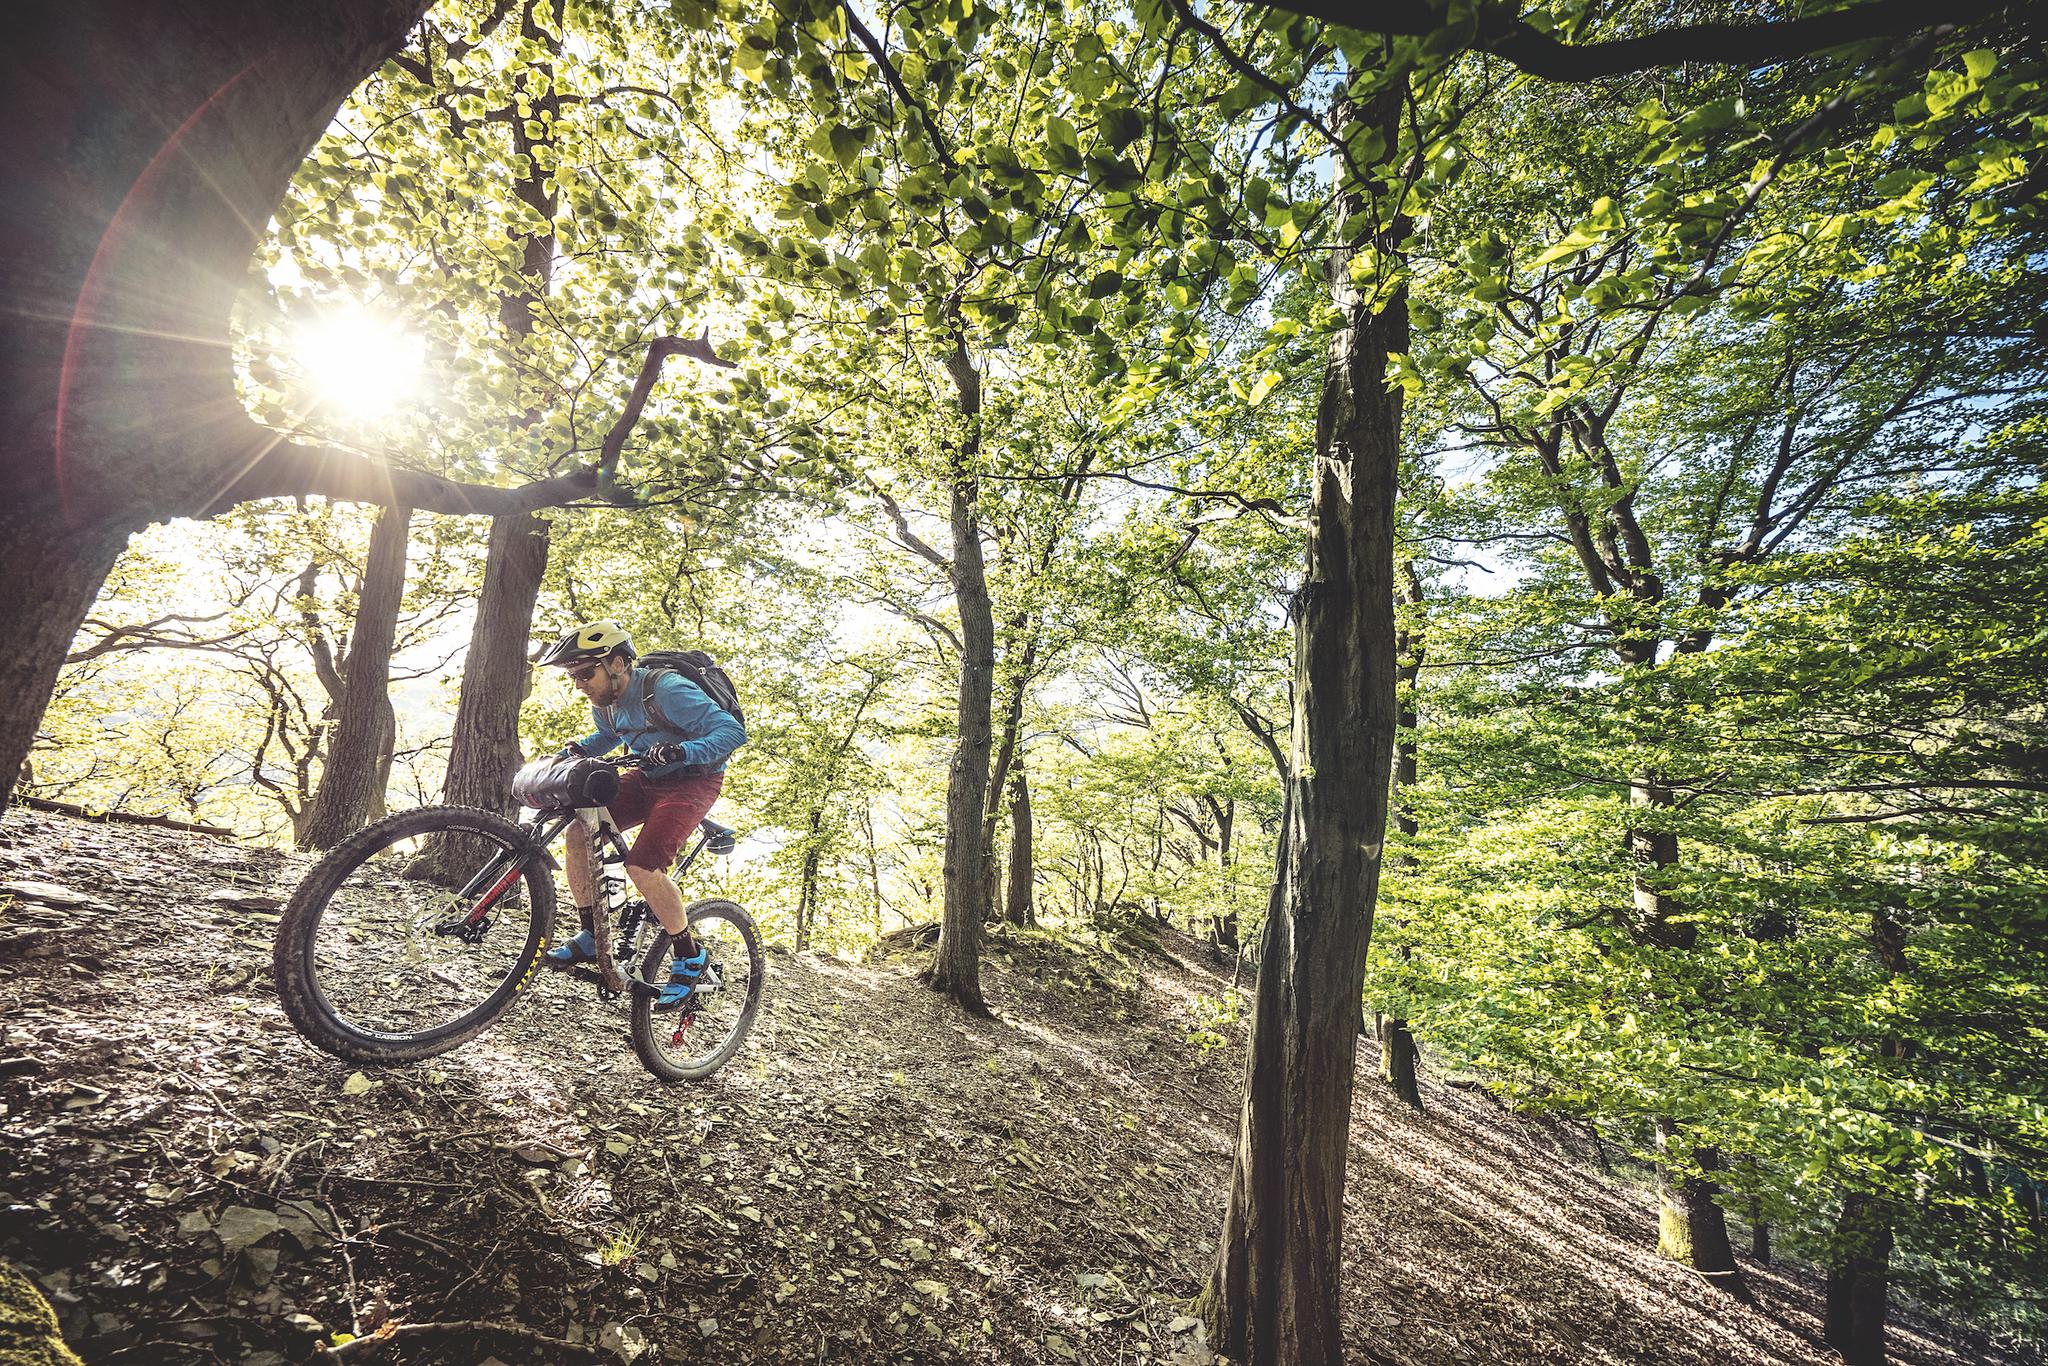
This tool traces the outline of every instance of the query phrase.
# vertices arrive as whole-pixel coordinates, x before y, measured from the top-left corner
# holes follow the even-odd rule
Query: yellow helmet
[[[543,665],[564,666],[587,661],[602,660],[621,651],[629,661],[637,657],[630,635],[613,621],[602,620],[577,626],[566,632],[540,654],[537,662]]]

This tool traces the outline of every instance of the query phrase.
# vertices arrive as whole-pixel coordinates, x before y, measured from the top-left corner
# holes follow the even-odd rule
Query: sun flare
[[[407,400],[419,393],[425,360],[425,342],[393,319],[358,308],[330,314],[300,330],[295,347],[301,367],[323,407],[357,422],[370,422],[389,417]]]

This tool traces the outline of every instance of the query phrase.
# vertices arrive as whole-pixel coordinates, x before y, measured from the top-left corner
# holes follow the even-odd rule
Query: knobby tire
[[[665,1082],[699,1081],[713,1074],[728,1062],[744,1041],[758,1011],[765,986],[766,963],[757,928],[748,913],[733,901],[715,898],[691,903],[686,909],[690,925],[723,921],[737,937],[745,952],[745,962],[724,961],[726,976],[723,993],[745,992],[738,1017],[729,1027],[729,1034],[710,1052],[677,1060],[662,1043],[676,1031],[680,1012],[658,1010],[651,995],[638,990],[633,993],[630,1016],[632,1042],[639,1059],[651,1074]],[[672,936],[664,931],[657,934],[638,971],[642,981],[658,987],[666,982]],[[738,971],[744,968],[745,981],[737,980]]]
[[[315,944],[323,915],[336,893],[374,854],[402,840],[441,834],[477,834],[508,848],[525,846],[528,835],[518,825],[494,813],[466,807],[444,806],[407,811],[368,826],[332,849],[303,880],[283,912],[274,949],[275,978],[287,1016],[310,1043],[345,1061],[376,1065],[413,1062],[447,1052],[477,1036],[508,1011],[531,980],[552,929],[556,895],[551,864],[543,850],[530,850],[519,865],[525,891],[523,909],[501,904],[492,914],[503,921],[490,929],[491,936],[524,934],[524,943],[499,986],[466,1015],[443,1026],[413,1033],[368,1031],[357,1027],[339,1015],[320,987],[315,970]],[[424,881],[418,885],[421,904],[445,893]],[[522,909],[528,923],[516,924]]]

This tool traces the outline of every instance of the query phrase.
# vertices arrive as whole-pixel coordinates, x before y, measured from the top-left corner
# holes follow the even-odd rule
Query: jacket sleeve
[[[661,673],[656,683],[658,717],[649,717],[672,730],[686,764],[714,766],[721,764],[748,738],[740,722],[710,699],[701,689],[676,672]]]

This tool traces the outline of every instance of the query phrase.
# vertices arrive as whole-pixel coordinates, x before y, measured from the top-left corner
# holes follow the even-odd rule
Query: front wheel
[[[714,899],[692,903],[687,909],[690,933],[707,952],[707,962],[693,994],[679,1006],[659,1007],[652,992],[634,990],[631,1009],[631,1037],[638,1057],[654,1076],[668,1082],[701,1080],[721,1068],[738,1050],[756,1015],[765,985],[765,960],[753,920],[740,906],[730,900]],[[658,990],[667,983],[672,940],[665,931],[659,934],[640,965],[640,980]]]
[[[347,1061],[380,1064],[410,1062],[444,1053],[478,1034],[512,1006],[531,978],[553,923],[555,893],[550,862],[522,828],[494,813],[459,807],[434,807],[398,814],[367,827],[334,848],[302,881],[282,916],[273,957],[276,979],[285,1011],[302,1034],[319,1048]]]

